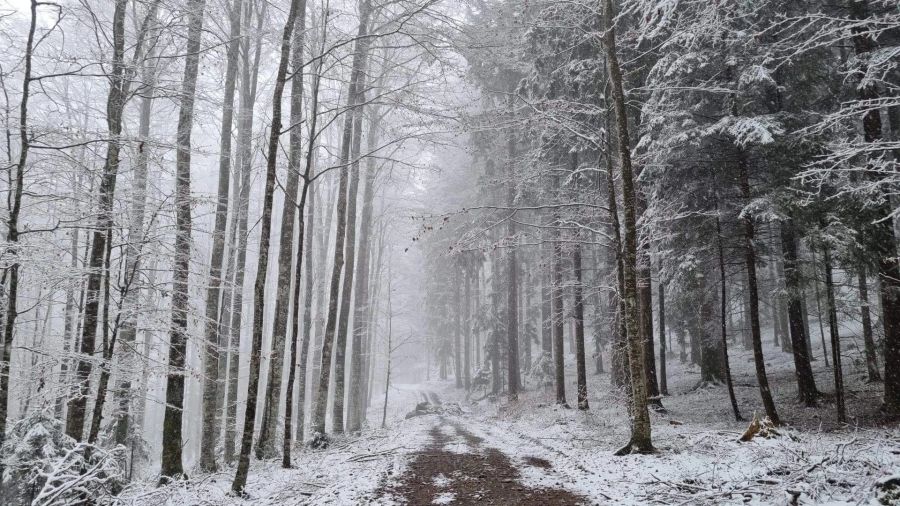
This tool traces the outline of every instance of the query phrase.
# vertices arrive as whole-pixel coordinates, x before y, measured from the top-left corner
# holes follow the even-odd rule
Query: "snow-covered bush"
[[[110,496],[122,485],[124,478],[124,448],[120,446],[112,450],[103,449],[91,444],[78,442],[64,433],[63,423],[52,416],[51,411],[37,411],[13,424],[0,450],[0,457],[4,472],[0,489],[0,502],[9,505],[30,504],[34,506],[80,504],[87,502],[97,503]]]

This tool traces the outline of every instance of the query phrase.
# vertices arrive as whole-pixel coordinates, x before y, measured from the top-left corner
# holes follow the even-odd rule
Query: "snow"
[[[531,488],[562,488],[600,504],[801,504],[878,504],[879,498],[896,499],[890,484],[900,477],[900,430],[871,422],[877,415],[880,386],[865,384],[864,362],[859,360],[862,346],[851,337],[844,338],[848,411],[859,417],[843,428],[836,425],[833,406],[824,398],[817,409],[797,404],[791,355],[767,345],[766,362],[775,399],[782,418],[788,423],[775,438],[737,442],[748,422],[734,422],[724,386],[695,388],[699,370],[679,363],[677,356],[668,360],[669,391],[674,394],[663,398],[667,413],[651,413],[656,454],[613,457],[613,452],[628,440],[629,429],[624,399],[610,385],[608,375],[589,375],[590,412],[555,407],[553,392],[540,388],[526,391],[515,406],[485,402],[469,404],[451,381],[399,386],[393,392],[388,427],[367,429],[360,436],[337,439],[327,451],[295,451],[293,469],[282,469],[277,461],[253,462],[244,499],[229,495],[232,469],[162,488],[150,482],[128,488],[117,503],[140,505],[220,504],[224,505],[395,504],[399,500],[378,496],[377,490],[404,473],[413,454],[434,443],[428,432],[436,430],[449,438],[442,449],[455,453],[475,453],[493,447],[509,457],[520,473],[519,482]],[[754,378],[751,353],[738,347],[730,350],[737,396],[745,419],[762,410]],[[463,415],[443,415],[449,426],[437,414],[402,419],[424,395],[436,393],[445,404],[457,400],[464,409]],[[825,367],[819,346],[813,364],[819,390],[830,391],[831,370]],[[477,448],[465,443],[453,424],[484,440]],[[439,489],[452,489],[453,476],[441,474],[432,480]],[[432,504],[454,503],[454,493],[445,490],[434,497]],[[574,362],[568,364],[568,396],[574,395]],[[368,419],[380,421],[381,406],[373,406]]]
[[[439,505],[446,504],[451,504],[455,499],[455,494],[450,492],[444,492],[435,497],[431,504]]]
[[[484,439],[483,446],[497,448],[514,459],[522,473],[522,482],[531,486],[564,487],[597,503],[644,504],[652,500],[676,504],[789,504],[796,496],[797,504],[857,504],[875,501],[876,483],[900,472],[900,433],[895,425],[883,427],[860,420],[844,428],[836,427],[833,405],[823,398],[819,408],[806,408],[797,403],[791,355],[773,347],[766,347],[766,360],[773,391],[782,418],[792,425],[780,430],[783,436],[742,443],[736,441],[749,422],[734,422],[723,385],[694,389],[699,371],[681,365],[676,357],[668,362],[670,396],[663,399],[667,414],[652,413],[654,440],[658,454],[615,457],[611,454],[628,440],[628,420],[623,399],[610,387],[608,376],[589,376],[590,412],[554,407],[552,391],[528,391],[515,407],[482,404],[473,408],[473,420],[465,420],[467,430]],[[742,349],[731,349],[731,357],[738,398],[745,418],[762,409],[753,374],[752,354]],[[878,410],[880,386],[865,384],[864,364],[862,371],[846,366],[845,380],[853,412],[865,417]],[[831,369],[825,368],[819,347],[814,367],[818,388],[827,393],[831,387]],[[849,337],[842,337],[846,364],[857,363],[863,346]],[[550,461],[550,470],[529,466],[525,461],[530,456]],[[449,399],[454,395],[451,385],[443,385],[442,397]],[[566,394],[574,396],[574,379],[571,375]],[[574,373],[574,362],[566,366]]]
[[[433,481],[435,485],[436,486],[442,488],[448,487],[451,481],[451,480],[441,473],[439,476],[435,477]]]

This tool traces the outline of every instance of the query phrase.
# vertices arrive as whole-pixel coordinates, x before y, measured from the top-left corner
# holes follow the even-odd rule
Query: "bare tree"
[[[304,219],[304,210],[309,196],[311,163],[307,163],[307,168],[303,175],[303,184],[299,197],[294,195],[298,224],[298,237],[294,279],[293,302],[291,311],[292,335],[287,363],[289,370],[286,391],[283,429],[282,464],[285,469],[291,467],[291,455],[293,400],[294,384],[297,371],[296,360],[300,326],[300,301],[304,260],[308,263],[311,259],[305,258],[306,230]],[[301,128],[303,87],[303,49],[305,30],[306,1],[302,0],[293,35],[293,50],[292,65],[294,76],[292,80],[291,99],[291,122],[289,171],[299,173],[302,160],[302,132]],[[298,422],[302,425],[304,396],[300,396]],[[302,352],[304,361],[308,350],[308,335],[303,335],[304,344]],[[291,195],[287,195],[286,200],[291,199]],[[302,371],[305,376],[305,366]],[[305,377],[303,387],[305,391]]]
[[[253,154],[252,149],[252,131],[262,45],[260,38],[252,52],[249,40],[243,39],[241,46],[243,64],[241,72],[240,106],[238,111],[237,154],[239,184],[236,185],[237,203],[230,233],[231,251],[235,252],[230,258],[226,278],[231,281],[224,297],[222,319],[228,338],[228,378],[225,405],[225,460],[230,463],[234,461],[236,446],[238,398],[238,377],[240,362],[239,352],[243,318],[243,295],[248,235],[248,224]],[[243,26],[249,26],[256,8],[256,2],[246,2]],[[257,32],[261,31],[268,4],[263,1],[261,10],[257,14]]]
[[[337,207],[337,233],[336,237],[326,325],[322,342],[321,369],[315,410],[312,425],[313,436],[310,444],[315,447],[327,446],[327,439],[325,435],[325,421],[331,369],[332,349],[334,345],[338,314],[338,298],[340,294],[340,281],[344,263],[345,236],[347,225],[348,189],[350,153],[353,125],[353,114],[345,114],[339,163],[340,173]],[[360,16],[347,97],[349,111],[353,111],[353,107],[357,105],[357,88],[363,68],[361,44],[365,44],[370,7],[367,0],[360,3]]]
[[[205,0],[188,0],[188,29],[185,65],[180,96],[180,106],[176,137],[176,172],[175,195],[176,223],[175,254],[173,277],[172,312],[167,380],[166,385],[166,406],[163,424],[163,440],[161,472],[163,479],[176,478],[184,474],[182,459],[182,422],[185,388],[185,368],[187,349],[187,333],[189,300],[188,289],[191,249],[191,138],[205,5]]]
[[[220,315],[220,304],[222,268],[225,254],[226,231],[229,203],[229,191],[231,171],[232,132],[242,13],[242,0],[234,0],[233,4],[226,2],[230,23],[225,72],[225,86],[222,109],[222,120],[220,138],[217,199],[211,251],[205,315],[205,333],[206,343],[204,359],[203,411],[200,468],[207,471],[216,471],[216,449],[219,433],[216,423],[219,417],[217,410],[217,399],[220,383],[224,378],[219,379]]]
[[[19,124],[20,148],[18,161],[15,165],[10,187],[9,212],[7,219],[7,241],[10,245],[7,251],[14,258],[18,253],[17,244],[19,240],[19,215],[21,210],[24,187],[24,175],[28,162],[30,143],[28,129],[28,107],[32,77],[32,59],[35,46],[35,35],[37,20],[38,0],[31,0],[29,28],[23,61],[24,67],[22,91],[19,112]],[[18,313],[17,303],[19,286],[19,274],[20,264],[17,257],[10,265],[5,276],[7,295],[7,305],[2,337],[2,357],[0,357],[0,442],[5,441],[9,396],[9,373],[15,324]],[[0,466],[0,475],[2,475],[2,466]]]
[[[264,187],[260,242],[256,278],[254,285],[254,314],[252,344],[250,356],[250,369],[243,431],[238,464],[232,487],[234,493],[241,494],[246,484],[256,419],[257,391],[259,382],[265,295],[275,182],[277,156],[280,136],[282,132],[281,113],[281,105],[290,59],[292,36],[300,6],[302,0],[292,0],[281,38],[280,56],[272,103],[272,122],[268,142],[265,187]]]

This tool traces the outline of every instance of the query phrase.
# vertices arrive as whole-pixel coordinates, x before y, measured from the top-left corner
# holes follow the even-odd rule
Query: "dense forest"
[[[0,192],[0,499],[2,504],[863,504],[900,504],[900,7],[890,0],[0,0]]]

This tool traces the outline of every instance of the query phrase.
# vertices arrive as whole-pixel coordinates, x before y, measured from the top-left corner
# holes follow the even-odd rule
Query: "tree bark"
[[[346,114],[343,131],[342,146],[339,162],[340,170],[337,209],[337,225],[327,318],[322,344],[321,369],[316,406],[312,423],[313,438],[310,444],[315,447],[323,447],[327,445],[325,434],[325,422],[331,372],[332,349],[335,344],[335,337],[338,315],[338,298],[340,294],[340,281],[345,259],[345,242],[347,229],[349,170],[350,153],[354,116],[351,110],[356,104],[357,91],[356,84],[359,80],[363,65],[361,47],[366,34],[369,12],[369,2],[363,2],[360,7],[360,17],[349,85],[348,104],[351,108]]]
[[[0,445],[5,441],[8,412],[10,367],[15,324],[18,314],[17,302],[18,294],[19,263],[18,258],[19,222],[24,186],[24,175],[27,165],[30,145],[28,135],[28,107],[32,77],[32,58],[34,47],[34,39],[37,23],[37,0],[30,0],[30,21],[24,57],[24,70],[19,122],[20,149],[19,158],[15,166],[9,191],[9,213],[7,219],[7,254],[15,259],[8,268],[7,305],[2,337],[2,357],[0,357]],[[0,462],[0,477],[3,473],[3,466]]]
[[[335,348],[335,374],[332,418],[333,430],[337,434],[344,432],[344,420],[347,340],[350,324],[350,312],[353,302],[353,283],[356,270],[357,253],[356,248],[356,231],[358,191],[360,177],[359,170],[359,157],[361,149],[363,104],[365,100],[365,93],[368,41],[366,35],[368,26],[361,26],[359,43],[355,46],[359,56],[359,66],[355,76],[355,82],[351,87],[353,94],[351,99],[352,110],[347,113],[352,115],[352,137],[350,147],[350,166],[346,170],[350,171],[350,183],[348,188],[345,233],[345,261],[341,301]],[[368,23],[368,3],[360,6],[367,12],[360,17],[366,16],[360,23]]]
[[[830,249],[826,243],[823,248],[827,308],[828,312],[828,320],[832,351],[833,374],[835,387],[835,405],[837,413],[837,421],[841,424],[846,423],[846,417],[840,340],[835,301],[833,276]]]
[[[203,414],[202,422],[200,466],[202,470],[212,472],[216,470],[216,451],[219,435],[218,426],[217,395],[219,391],[220,317],[220,301],[222,268],[225,252],[225,244],[230,190],[232,130],[237,70],[241,29],[241,0],[235,0],[229,11],[230,20],[229,39],[226,55],[225,86],[223,101],[219,159],[218,190],[212,242],[205,313],[205,329],[206,347],[204,357]]]
[[[172,317],[170,330],[169,369],[166,385],[166,406],[163,427],[163,439],[161,476],[165,478],[176,478],[184,474],[182,462],[182,419],[185,389],[185,363],[187,352],[187,332],[189,299],[188,288],[191,246],[191,136],[205,4],[205,0],[190,0],[188,7],[189,12],[185,67],[182,85],[177,135],[175,196],[176,230],[172,301]]]
[[[458,390],[463,388],[462,373],[462,320],[462,307],[461,288],[459,283],[454,283],[453,313],[454,323],[453,333],[454,371],[455,386]],[[458,275],[461,273],[455,272],[453,273]]]
[[[152,90],[155,85],[157,71],[155,64],[143,67],[142,78],[145,86],[151,89],[141,99],[138,135],[140,142],[134,171],[129,220],[128,241],[125,251],[125,273],[133,279],[129,282],[130,288],[123,298],[122,309],[124,315],[119,333],[126,351],[126,356],[119,368],[122,376],[116,388],[117,406],[117,418],[114,430],[114,441],[118,444],[126,444],[130,435],[132,439],[132,452],[143,436],[142,432],[135,430],[132,413],[132,382],[140,373],[132,350],[136,341],[138,320],[137,309],[140,301],[141,287],[136,281],[141,268],[141,260],[144,243],[144,226],[146,209],[149,160],[149,142],[152,111],[153,98]],[[146,364],[142,372],[146,375]]]
[[[304,260],[310,262],[304,255],[305,251],[304,246],[307,241],[304,214],[310,188],[312,164],[308,164],[304,174],[299,196],[297,195],[298,183],[295,183],[294,194],[286,192],[285,203],[291,201],[295,208],[294,213],[298,221],[298,235],[295,266],[293,264],[294,278],[293,298],[290,319],[292,323],[290,349],[287,362],[288,376],[286,387],[282,447],[282,468],[291,468],[291,454],[294,383],[297,372],[296,360],[300,328],[300,301]],[[293,78],[291,83],[290,146],[289,173],[299,173],[302,160],[302,130],[301,125],[302,115],[303,79],[303,45],[305,29],[306,0],[301,0],[292,37],[293,54],[292,59]],[[297,419],[302,417],[304,412],[301,404]],[[303,341],[308,344],[308,335],[303,335]],[[269,433],[274,436],[274,430]]]
[[[467,393],[471,391],[471,372],[470,368],[471,362],[471,332],[472,328],[471,319],[471,309],[472,305],[471,288],[472,281],[471,268],[471,264],[467,264],[463,282],[465,287],[464,294],[464,302],[463,325],[465,326],[464,337],[464,351],[463,355],[464,369],[464,387]]]
[[[877,258],[881,288],[880,295],[885,336],[884,341],[884,410],[891,415],[900,415],[900,343],[900,256],[898,256],[897,239],[891,217],[892,210],[886,195],[884,201],[879,205],[878,212],[880,219],[873,224],[870,233],[879,249],[874,252]],[[864,140],[868,143],[875,143],[882,139],[882,129],[881,110],[876,107],[869,107],[863,118]],[[853,40],[855,51],[861,61],[867,61],[869,54],[877,49],[877,43],[867,31],[865,26],[858,26],[853,29]],[[868,0],[849,0],[850,16],[857,20],[865,20],[870,16]],[[858,88],[859,98],[863,101],[876,101],[879,97],[879,92],[874,81],[867,80]],[[873,170],[866,170],[870,179],[877,180],[888,177]]]
[[[560,232],[558,228],[554,228],[553,238],[551,282],[551,319],[553,342],[554,371],[556,395],[556,404],[568,407],[565,390],[564,343],[564,318],[562,284],[562,257]],[[558,177],[555,177],[555,188],[559,187]],[[556,227],[560,226],[558,215],[555,221]]]
[[[720,277],[720,323],[723,359],[726,382],[733,413],[736,421],[742,421],[743,419],[739,411],[733,384],[728,353],[727,330],[727,293],[726,274],[724,254],[724,248],[722,239],[721,222],[719,215],[717,213],[716,218],[717,246],[718,254],[718,265]]]
[[[294,163],[289,163],[286,182],[284,188],[285,195],[282,208],[275,307],[270,347],[268,351],[269,363],[265,393],[262,402],[262,417],[256,449],[257,459],[273,458],[276,452],[278,423],[281,411],[282,383],[284,372],[284,359],[291,300],[292,272],[294,253],[294,230],[298,212],[297,198],[300,176],[299,160],[301,154],[294,155],[294,149],[299,150],[299,146],[294,147],[293,142],[299,143],[299,124],[302,114],[299,103],[294,108],[295,100],[302,98],[302,71],[292,77],[292,92],[297,91],[296,99],[292,98],[290,119],[291,159]],[[302,61],[302,47],[294,45],[295,56],[294,61]],[[305,0],[298,11],[298,18],[305,18]],[[302,29],[296,32],[302,34]]]
[[[658,285],[659,329],[660,353],[660,374],[659,378],[660,392],[663,395],[669,395],[667,384],[666,357],[667,350],[666,345],[665,324],[665,288],[661,276]]]
[[[581,252],[581,246],[576,243],[573,253],[573,268],[575,279],[575,284],[573,289],[575,327],[575,337],[577,380],[577,406],[579,410],[585,410],[589,409],[587,390],[585,349],[584,338],[584,317],[582,263]]]
[[[828,351],[824,334],[823,313],[821,305],[821,298],[819,289],[818,266],[816,255],[816,249],[814,245],[810,245],[812,276],[812,281],[814,288],[814,292],[816,300],[817,318],[820,330],[820,336],[825,364],[826,368],[830,366],[828,356]]]
[[[613,239],[612,247],[614,251],[612,258],[616,267],[616,282],[615,289],[611,290],[611,297],[613,308],[613,336],[611,348],[611,381],[614,386],[628,389],[630,395],[629,381],[628,346],[624,317],[625,309],[623,294],[624,293],[623,248],[617,198],[616,194],[613,162],[611,155],[613,148],[611,136],[607,136],[606,165],[606,182],[611,234]],[[613,126],[608,119],[607,130],[611,131]],[[608,116],[612,116],[611,110]]]
[[[792,220],[785,220],[781,226],[781,238],[784,263],[785,282],[788,300],[788,322],[793,356],[800,400],[808,407],[815,407],[818,394],[807,349],[805,330],[802,317],[802,307],[799,296],[800,290],[800,277],[797,262],[797,245],[795,235],[795,227]]]
[[[252,132],[261,50],[261,41],[257,41],[252,60],[249,41],[244,41],[242,49],[244,63],[242,67],[240,107],[238,117],[237,140],[237,156],[240,182],[237,203],[236,216],[232,221],[231,239],[232,249],[235,253],[230,258],[228,279],[233,279],[222,305],[231,309],[228,317],[223,315],[228,339],[228,379],[225,420],[225,462],[232,463],[236,457],[237,418],[239,394],[238,390],[240,363],[240,344],[243,325],[243,292],[247,251],[249,208],[253,154],[252,153]],[[247,2],[245,12],[245,26],[249,26],[253,12],[253,2]],[[256,27],[259,32],[265,17],[265,2],[263,11],[259,14]]]
[[[272,121],[268,139],[266,173],[261,221],[261,232],[257,265],[256,279],[254,285],[254,299],[253,310],[254,314],[249,376],[243,431],[237,469],[231,490],[236,494],[242,494],[246,484],[255,425],[262,345],[263,322],[265,309],[265,289],[267,277],[276,168],[279,140],[282,128],[281,105],[291,49],[292,35],[302,0],[292,0],[281,38],[279,66],[277,71],[272,102]]]
[[[752,216],[746,215],[741,218],[743,222],[744,234],[745,263],[747,271],[751,334],[756,374],[760,392],[766,414],[774,425],[781,425],[771,394],[766,373],[763,351],[759,315],[759,303],[756,268],[756,252],[754,242],[755,228]],[[746,154],[743,150],[739,150],[738,156],[739,182],[741,193],[745,202],[749,202],[751,197]]]
[[[878,369],[876,345],[874,341],[869,304],[867,277],[867,271],[865,266],[861,266],[858,271],[858,285],[860,304],[860,309],[863,332],[866,362],[867,368],[868,382],[876,382],[881,381],[881,376]]]
[[[113,65],[109,78],[110,84],[106,105],[106,121],[109,138],[99,191],[97,224],[93,234],[90,253],[88,280],[86,289],[80,355],[86,358],[94,354],[103,279],[104,275],[104,260],[106,252],[106,244],[113,226],[113,203],[120,159],[122,120],[127,91],[125,81],[125,23],[127,4],[126,0],[116,0],[113,16]],[[76,366],[76,379],[79,391],[68,402],[66,433],[78,441],[82,440],[86,421],[87,403],[90,392],[91,361],[79,359]]]
[[[510,402],[517,401],[520,382],[519,350],[518,343],[519,336],[518,317],[518,282],[517,247],[514,243],[508,251],[507,260],[507,310],[506,314],[507,348],[508,398]],[[515,138],[513,133],[508,133],[507,148],[508,160],[507,203],[511,208],[515,202],[515,186],[513,180],[513,165],[516,152]],[[509,219],[507,232],[511,241],[516,241],[515,220]],[[513,94],[510,94],[510,109],[512,109],[512,100]]]
[[[364,399],[363,393],[365,372],[363,368],[368,353],[366,339],[369,332],[370,294],[370,250],[376,178],[374,159],[370,157],[366,161],[366,176],[364,185],[359,244],[360,250],[354,302],[354,322],[352,346],[353,353],[351,358],[347,429],[351,432],[359,432],[365,419]],[[370,154],[377,148],[378,130],[379,126],[377,109],[370,112],[373,116],[367,131],[367,150]]]
[[[633,450],[642,453],[653,452],[648,405],[644,345],[640,339],[637,276],[637,232],[634,183],[626,103],[622,74],[619,64],[616,46],[612,0],[605,0],[603,9],[605,33],[603,37],[615,116],[617,139],[616,145],[622,179],[624,226],[623,256],[624,316],[628,347],[629,368],[631,373],[632,425],[630,442],[616,453],[628,453]]]

